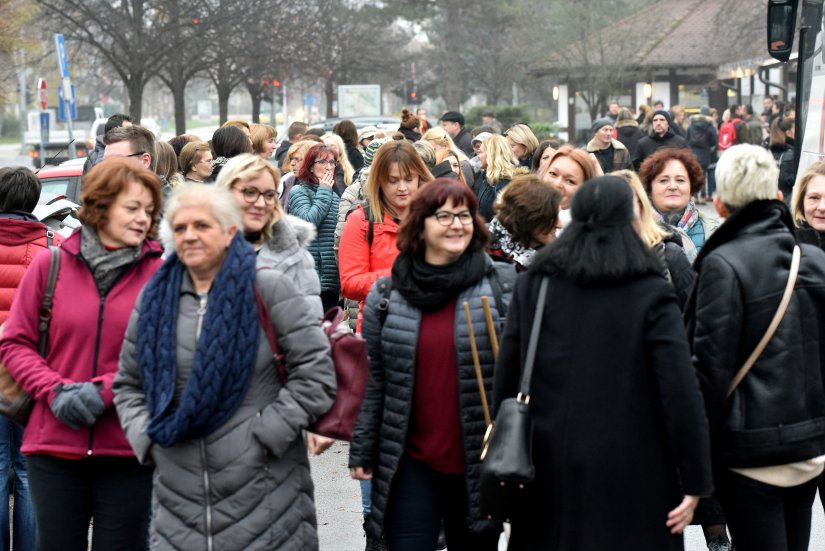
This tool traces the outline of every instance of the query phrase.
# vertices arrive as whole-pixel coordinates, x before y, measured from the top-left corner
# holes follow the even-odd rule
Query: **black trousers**
[[[329,310],[333,308],[338,305],[339,299],[339,293],[336,291],[321,291],[320,296],[322,302],[322,306],[325,313]]]
[[[787,488],[768,485],[733,472],[729,470],[717,473],[717,494],[725,513],[733,543],[738,551],[808,551],[810,538],[812,507],[819,481],[818,477],[801,485]]]
[[[86,551],[88,547],[88,535],[90,520],[94,519],[92,542],[92,551],[145,551],[147,547],[147,534],[150,516],[153,468],[139,465],[135,458],[104,456],[78,460],[64,459],[46,455],[27,456],[30,487],[37,529],[37,547],[39,551]]]
[[[497,532],[474,534],[469,531],[467,520],[467,494],[464,474],[441,474],[422,463],[404,455],[401,460],[390,490],[384,526],[388,551],[416,551],[436,549],[439,531],[443,520],[448,549],[452,551],[497,551],[499,536]]]

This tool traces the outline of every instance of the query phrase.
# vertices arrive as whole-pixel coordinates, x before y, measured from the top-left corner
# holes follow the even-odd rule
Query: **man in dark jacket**
[[[594,121],[592,128],[595,137],[586,145],[586,152],[594,154],[605,174],[617,170],[628,169],[632,167],[630,155],[627,149],[623,143],[613,138],[614,126],[611,120],[607,117]]]
[[[702,106],[699,114],[691,117],[686,140],[689,147],[696,157],[705,174],[705,188],[699,192],[700,200],[712,195],[715,190],[715,182],[713,171],[709,169],[710,165],[715,162],[716,148],[718,141],[718,134],[713,120],[710,116],[710,110],[708,106]]]
[[[696,370],[702,387],[711,434],[715,486],[737,549],[787,549],[790,541],[794,549],[807,549],[810,534],[811,510],[825,456],[825,255],[817,246],[801,245],[801,263],[790,301],[774,335],[736,387],[734,379],[756,348],[777,312],[789,278],[796,241],[793,221],[777,187],[778,170],[772,156],[761,147],[745,144],[732,147],[718,161],[715,209],[726,221],[706,242],[693,266],[699,275],[685,311]]]
[[[464,116],[460,113],[455,111],[447,111],[441,117],[439,121],[440,125],[450,136],[453,140],[456,146],[464,152],[469,157],[474,156],[474,152],[471,133],[464,128],[465,122]]]
[[[639,141],[636,156],[633,161],[634,168],[638,171],[643,161],[660,148],[689,148],[684,138],[676,135],[672,129],[672,120],[669,112],[665,110],[658,110],[654,112],[652,119],[652,133],[648,136],[643,137]]]
[[[83,171],[83,176],[94,166],[103,160],[105,148],[105,135],[111,130],[118,127],[131,126],[133,120],[129,115],[118,113],[109,117],[102,129],[99,128],[94,150],[88,156],[84,164]]]
[[[290,124],[287,131],[287,139],[281,142],[275,153],[276,166],[282,167],[284,158],[292,144],[295,143],[303,138],[303,134],[307,131],[308,126],[305,122],[297,121]]]

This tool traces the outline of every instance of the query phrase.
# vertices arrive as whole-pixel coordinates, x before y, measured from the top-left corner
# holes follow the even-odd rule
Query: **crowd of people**
[[[768,97],[760,119],[750,106],[730,106],[718,122],[707,106],[689,118],[681,107],[631,110],[615,103],[592,126],[592,139],[582,147],[540,138],[523,122],[504,128],[491,112],[472,130],[458,111],[447,111],[432,125],[423,109],[402,111],[397,132],[340,121],[330,133],[292,122],[282,140],[273,126],[229,120],[207,142],[187,134],[162,142],[125,115],[114,115],[84,169],[79,229],[62,241],[33,216],[40,181],[25,167],[0,169],[0,362],[35,403],[25,428],[2,418],[2,488],[14,488],[14,549],[77,551],[92,549],[306,550],[319,548],[309,455],[322,453],[335,442],[308,429],[336,400],[336,368],[321,321],[327,311],[341,305],[349,327],[367,342],[369,377],[349,450],[349,468],[361,491],[366,550],[496,550],[504,526],[480,511],[482,448],[490,421],[505,399],[516,397],[536,308],[542,323],[530,398],[535,484],[526,514],[509,520],[508,550],[682,549],[684,528],[700,523],[710,551],[807,551],[813,503],[825,463],[825,163],[816,163],[794,182],[793,112]],[[56,245],[60,264],[43,350],[43,300]],[[9,549],[9,518],[0,514],[1,532]],[[697,207],[710,199],[718,218]]]

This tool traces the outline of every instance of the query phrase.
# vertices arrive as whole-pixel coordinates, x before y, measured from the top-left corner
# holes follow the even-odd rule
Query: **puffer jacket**
[[[258,268],[273,268],[283,273],[302,291],[314,315],[321,319],[324,313],[320,296],[320,281],[315,270],[314,259],[307,249],[310,243],[314,240],[317,233],[315,226],[295,216],[286,215],[274,225],[272,237],[263,246],[258,252],[257,261]]]
[[[32,216],[23,214],[19,215],[5,213],[0,215],[0,324],[5,322],[20,283],[26,270],[36,255],[48,246],[47,232],[49,228]],[[57,246],[61,242],[56,232],[51,231],[53,245]]]
[[[132,456],[133,452],[120,425],[113,403],[112,383],[118,368],[118,357],[129,318],[140,291],[161,264],[161,248],[157,242],[149,240],[144,242],[140,256],[120,277],[106,295],[101,296],[91,273],[80,252],[81,231],[77,231],[61,244],[60,262],[49,334],[49,352],[45,360],[37,353],[39,309],[49,270],[50,254],[45,250],[35,258],[22,281],[0,343],[0,357],[13,378],[37,400],[24,434],[21,450],[25,454],[47,454],[77,456]],[[72,429],[54,416],[49,405],[55,395],[53,390],[59,383],[98,381],[106,409],[91,428]]]
[[[322,291],[338,292],[340,288],[339,284],[338,269],[334,251],[334,239],[339,203],[339,197],[331,187],[326,187],[301,181],[297,181],[289,192],[288,212],[301,219],[314,224],[318,232],[317,238],[309,245],[308,249],[315,261],[315,268],[320,280]]]
[[[800,269],[792,297],[781,323],[764,351],[730,398],[725,398],[731,381],[761,339],[778,307],[788,278],[795,239],[790,211],[780,201],[762,201],[752,202],[738,210],[709,238],[694,264],[698,277],[685,312],[695,365],[701,382],[711,434],[714,460],[718,466],[743,468],[782,465],[825,455],[825,291],[825,253],[817,247],[803,244]]]
[[[378,306],[384,296],[377,283],[368,295],[364,312],[363,334],[368,346],[370,376],[350,447],[349,467],[367,467],[372,469],[372,507],[365,529],[376,538],[383,534],[383,526],[389,492],[405,447],[413,398],[414,380],[421,311],[409,304],[397,290],[391,290],[389,305],[383,327],[380,322]],[[499,311],[490,282],[493,272],[500,285],[502,309],[510,302],[515,273],[511,265],[488,260],[487,275],[481,282],[463,291],[458,297],[455,318],[455,335],[462,432],[463,436],[470,528],[477,533],[493,527],[490,522],[483,520],[479,508],[479,472],[482,443],[486,428],[463,308],[463,301],[469,302],[488,402],[492,404],[493,358],[481,301],[482,296],[489,297],[493,318],[500,334],[505,313]]]
[[[150,419],[135,350],[140,309],[140,301],[132,314],[120,358],[120,369],[115,381],[116,405],[123,426],[139,461],[156,465],[153,493],[152,549],[181,551],[213,549],[223,551],[288,550],[301,551],[318,549],[313,487],[302,430],[332,405],[335,394],[335,375],[326,338],[315,317],[305,308],[301,294],[288,278],[275,270],[260,270],[255,283],[267,305],[286,360],[287,384],[282,386],[273,365],[270,344],[261,329],[254,375],[238,411],[222,426],[204,438],[180,442],[167,449],[152,443],[146,432]],[[199,301],[187,272],[183,274],[177,331],[177,393],[188,378],[194,358]]]
[[[370,246],[368,239],[369,225],[363,205],[358,205],[347,219],[341,241],[339,259],[341,286],[343,296],[349,299],[359,301],[359,313],[356,331],[361,332],[362,319],[360,314],[363,310],[365,300],[372,286],[379,277],[390,276],[394,259],[398,256],[397,239],[399,225],[389,215],[385,214],[383,223],[373,223],[373,240]]]

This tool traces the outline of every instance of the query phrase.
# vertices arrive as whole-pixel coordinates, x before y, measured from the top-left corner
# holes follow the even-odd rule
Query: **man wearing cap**
[[[660,148],[688,148],[688,145],[684,138],[675,134],[671,128],[672,124],[672,120],[670,114],[667,110],[661,109],[655,111],[652,118],[652,133],[648,136],[639,139],[636,157],[633,161],[634,168],[637,172],[643,161]]]
[[[478,154],[479,154],[482,142],[487,138],[492,135],[490,132],[481,132],[471,139],[475,155],[468,161],[473,171],[474,177],[478,175],[482,171],[481,166],[481,160]]]
[[[461,113],[454,111],[447,111],[441,117],[439,121],[440,125],[450,136],[457,147],[461,150],[470,158],[474,153],[472,142],[472,137],[469,131],[464,128],[465,121],[464,117]]]
[[[632,165],[629,152],[623,143],[613,138],[614,126],[612,121],[608,118],[602,118],[596,120],[593,124],[592,129],[595,137],[586,145],[586,152],[594,154],[605,174],[613,171],[632,168]]]
[[[366,151],[366,150],[369,145],[375,138],[375,136],[378,130],[375,126],[368,126],[361,129],[358,133],[358,144],[362,151]]]

